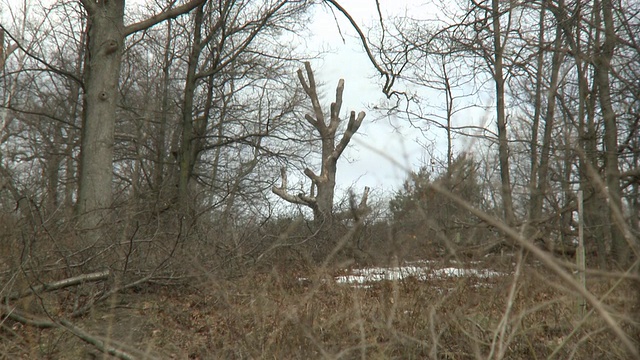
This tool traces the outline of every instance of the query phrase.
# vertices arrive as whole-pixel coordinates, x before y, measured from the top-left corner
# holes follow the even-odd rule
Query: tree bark
[[[540,11],[539,24],[538,49],[536,72],[536,78],[534,108],[534,113],[531,130],[532,137],[530,146],[531,156],[531,164],[529,188],[531,197],[529,207],[529,220],[533,222],[535,219],[534,215],[536,193],[538,188],[537,182],[538,172],[538,138],[539,126],[542,110],[542,88],[544,57],[545,51],[543,51],[545,44],[545,28],[544,24],[547,5],[547,1],[544,1]],[[531,228],[530,233],[534,233],[536,229]]]
[[[97,228],[107,215],[112,203],[112,167],[119,78],[125,39],[127,35],[146,29],[162,21],[190,11],[205,0],[194,0],[150,17],[142,21],[125,27],[124,20],[125,0],[96,1],[92,0],[80,0],[89,17],[89,25],[87,46],[88,50],[85,77],[84,112],[82,128],[78,201],[77,211],[80,216],[80,227],[87,230]],[[98,236],[94,232],[91,237]]]
[[[450,174],[452,170],[453,153],[452,134],[452,123],[454,100],[446,62],[444,56],[442,56],[442,66],[444,87],[446,106],[446,122],[447,144],[447,173]]]
[[[573,55],[578,81],[579,100],[578,105],[578,125],[580,157],[579,163],[580,187],[584,194],[584,224],[588,243],[592,241],[596,245],[599,266],[604,269],[607,265],[607,258],[606,243],[610,235],[605,217],[605,210],[606,199],[596,187],[589,174],[598,172],[600,168],[598,146],[598,138],[595,119],[596,106],[598,87],[595,82],[589,88],[589,81],[588,77],[590,65],[585,59],[590,59],[594,57],[592,45],[589,41],[584,46],[579,35],[585,24],[577,21],[571,27],[572,23],[569,19],[568,8],[553,8],[559,26],[561,26],[567,42]],[[601,29],[591,26],[586,28],[588,38],[595,38],[599,43]],[[580,18],[585,16],[581,4],[577,2],[577,6],[573,11],[572,18]],[[600,16],[598,11],[593,11],[589,23],[600,23]]]
[[[116,111],[118,94],[118,84],[124,44],[124,16],[125,0],[117,0],[98,2],[86,0],[82,2],[89,15],[88,54],[85,81],[84,116],[82,125],[78,209],[81,227],[87,229],[96,228],[103,219],[112,202],[112,165]]]
[[[169,73],[172,62],[170,55],[171,49],[172,31],[171,22],[168,21],[163,58],[162,80],[161,95],[162,93],[161,108],[161,112],[159,118],[158,130],[156,136],[156,148],[155,159],[156,163],[154,168],[153,179],[153,184],[156,195],[156,201],[160,202],[162,199],[162,194],[164,186],[166,153],[166,131],[168,122],[170,77]]]

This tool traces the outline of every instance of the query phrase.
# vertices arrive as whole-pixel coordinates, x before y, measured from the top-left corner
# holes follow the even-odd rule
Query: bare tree
[[[544,118],[544,132],[539,164],[537,162],[537,144],[532,145],[532,166],[531,181],[536,187],[531,189],[530,211],[529,218],[535,222],[541,219],[544,197],[546,196],[549,185],[548,176],[552,137],[552,132],[555,123],[557,90],[559,82],[560,70],[563,60],[563,50],[562,52],[563,41],[562,32],[559,24],[555,31],[555,37],[553,49],[553,57],[551,67],[551,77],[546,96],[546,110]],[[540,32],[544,32],[544,15],[545,11],[541,10]],[[542,103],[536,99],[536,105],[535,110],[538,115],[541,111]],[[542,68],[543,63],[539,63],[538,74],[545,72]],[[536,97],[541,96],[542,89],[537,87]],[[532,136],[532,143],[537,141],[537,136]],[[542,47],[539,53],[544,54]],[[532,130],[537,132],[537,128]],[[544,46],[541,39],[541,45]]]
[[[491,7],[487,10],[490,14],[492,21],[493,49],[493,67],[492,72],[495,85],[496,97],[496,118],[498,130],[499,146],[499,154],[500,174],[502,182],[501,192],[505,221],[510,225],[514,225],[516,220],[513,205],[511,180],[509,164],[509,149],[507,131],[507,122],[505,108],[505,77],[503,65],[504,57],[504,50],[508,37],[509,31],[504,31],[501,24],[501,17],[505,15],[510,16],[510,9],[505,10],[500,8],[500,0],[492,0]],[[484,5],[476,4],[476,6],[486,9]]]
[[[263,78],[276,81],[277,73],[268,74],[269,62],[262,58],[271,58],[273,63],[284,63],[285,59],[278,49],[265,50],[259,44],[269,37],[278,37],[277,32],[297,26],[295,19],[304,13],[308,5],[304,3],[278,0],[257,8],[242,1],[224,1],[217,3],[212,2],[199,6],[194,13],[192,35],[187,62],[186,76],[182,104],[181,134],[178,152],[179,171],[177,184],[178,188],[178,201],[185,210],[190,197],[189,188],[195,178],[198,161],[205,152],[211,129],[220,133],[228,119],[222,117],[231,113],[224,109],[220,113],[217,108],[226,96],[218,93],[217,89],[224,89],[231,85],[235,91],[240,91],[256,69],[264,70]],[[268,136],[269,128],[262,128],[261,133],[253,133],[251,137]],[[218,125],[215,130],[210,128],[218,116],[220,117]],[[225,140],[220,139],[220,143],[229,143],[234,141]]]
[[[309,62],[305,62],[306,80],[301,69],[297,72],[299,80],[312,105],[313,115],[309,114],[305,115],[305,119],[316,131],[321,143],[321,169],[319,175],[309,168],[304,169],[304,173],[311,182],[309,193],[291,194],[287,188],[287,176],[285,168],[281,170],[282,186],[272,188],[273,193],[290,203],[303,205],[312,209],[315,221],[320,224],[331,223],[334,217],[333,208],[336,182],[337,162],[340,157],[359,128],[366,114],[362,111],[356,116],[355,111],[351,111],[347,126],[338,143],[336,144],[337,131],[341,122],[340,113],[344,88],[344,80],[340,80],[337,86],[335,101],[331,103],[328,119],[322,109],[317,90],[317,85]],[[361,201],[357,206],[353,205],[356,214],[362,215],[368,209],[366,204],[369,190],[366,186]]]
[[[179,16],[202,4],[204,0],[194,0],[179,6],[167,9],[142,21],[125,26],[124,22],[125,12],[125,0],[104,1],[81,0],[89,19],[87,64],[84,82],[85,92],[85,102],[82,132],[80,175],[77,212],[81,215],[81,227],[91,229],[99,225],[105,215],[104,211],[110,207],[112,202],[112,186],[114,134],[118,96],[118,87],[123,50],[126,37],[136,32],[147,29],[162,21]]]

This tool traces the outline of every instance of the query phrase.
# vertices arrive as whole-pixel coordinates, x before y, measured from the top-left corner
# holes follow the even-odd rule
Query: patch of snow
[[[386,268],[378,267],[358,269],[353,269],[349,275],[344,275],[335,277],[335,281],[339,283],[356,284],[362,284],[386,280],[391,281],[404,279],[409,277],[413,277],[422,281],[435,278],[460,277],[468,277],[487,278],[506,275],[492,270],[467,269],[451,267],[438,269],[431,269],[425,266],[403,266],[401,267],[392,267]]]
[[[431,274],[435,277],[464,277],[471,276],[469,277],[487,278],[500,276],[505,274],[489,270],[467,269],[454,268],[450,267],[449,268],[437,269],[433,270]]]
[[[502,276],[506,276],[508,274],[486,269],[464,268],[453,267],[435,268],[438,261],[424,260],[422,261],[414,261],[405,266],[393,267],[375,267],[355,269],[351,269],[347,274],[333,277],[337,283],[348,284],[361,288],[367,288],[371,286],[366,284],[387,280],[388,281],[394,281],[412,277],[420,281],[425,281],[433,279],[472,277],[483,279]],[[298,278],[300,282],[309,282],[310,280],[306,278]],[[471,264],[478,264],[481,262],[474,262]]]

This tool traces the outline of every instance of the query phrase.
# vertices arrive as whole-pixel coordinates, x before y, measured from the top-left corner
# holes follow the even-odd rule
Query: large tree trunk
[[[335,132],[334,136],[330,136],[326,138],[322,137],[322,176],[315,181],[317,192],[316,197],[317,205],[314,209],[314,220],[324,222],[331,221],[333,211],[333,207],[335,192],[337,165],[337,158],[332,156],[335,146]]]
[[[80,216],[80,226],[85,229],[95,229],[105,217],[112,204],[112,166],[116,112],[118,97],[118,86],[125,36],[146,29],[162,21],[188,12],[203,2],[203,0],[194,0],[150,17],[144,20],[130,25],[125,28],[124,23],[125,0],[112,0],[106,1],[80,0],[89,17],[88,50],[85,77],[85,91],[81,146],[79,185],[77,211]],[[91,236],[98,235],[94,232]]]
[[[85,82],[85,104],[82,131],[79,192],[77,209],[81,220],[81,228],[90,229],[97,227],[103,219],[112,203],[112,165],[114,142],[114,134],[118,93],[118,85],[124,42],[124,0],[113,0],[101,2],[83,2],[89,15],[88,54]]]
[[[621,265],[626,265],[629,259],[629,250],[624,237],[622,219],[617,219],[611,208],[616,208],[622,212],[622,207],[620,183],[620,175],[618,159],[618,146],[616,116],[612,106],[611,91],[609,76],[611,69],[611,60],[613,56],[616,41],[615,28],[613,17],[613,6],[611,0],[602,0],[601,4],[602,18],[604,22],[604,29],[605,37],[604,42],[596,54],[594,77],[599,89],[599,100],[604,123],[605,166],[606,182],[610,204],[608,211],[611,224],[611,254],[614,260]]]

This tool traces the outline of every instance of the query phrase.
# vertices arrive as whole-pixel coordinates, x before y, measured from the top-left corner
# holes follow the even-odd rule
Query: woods
[[[236,293],[248,293],[260,279],[286,294],[300,292],[300,303],[331,294],[349,303],[341,290],[323,292],[324,280],[359,266],[395,266],[418,261],[502,263],[512,282],[503,287],[511,304],[499,309],[507,320],[524,277],[537,290],[535,261],[566,290],[557,294],[560,304],[577,293],[588,299],[598,323],[582,325],[586,334],[601,325],[622,350],[612,358],[638,355],[637,293],[608,299],[606,293],[639,289],[640,220],[640,4],[623,0],[454,1],[445,3],[403,4],[375,1],[365,6],[372,21],[362,21],[353,2],[276,0],[263,1],[209,0],[139,2],[120,0],[45,1],[3,1],[0,7],[0,274],[3,283],[0,333],[14,344],[0,348],[2,355],[31,354],[14,326],[67,332],[102,352],[121,358],[138,358],[142,353],[101,341],[75,323],[92,320],[90,313],[115,297],[171,289],[205,283],[220,294],[236,286]],[[572,347],[582,355],[594,351],[565,332],[567,344],[509,354],[503,320],[468,318],[496,336],[447,334],[458,325],[448,317],[445,339],[465,338],[459,358],[551,357]],[[354,44],[370,77],[355,81],[323,79],[323,60],[329,53],[312,41],[308,26],[323,14],[329,14],[340,37],[329,42]],[[367,173],[350,185],[343,180],[356,155],[402,176],[404,182],[375,187]],[[579,224],[578,207],[583,205],[587,271],[602,277],[582,289],[571,280]],[[398,153],[392,145],[373,142],[374,134],[394,128],[421,145],[421,154]],[[404,342],[387,334],[370,344],[358,343],[362,359],[370,345],[382,356],[402,356],[382,343]],[[315,340],[315,313],[298,317],[304,344]],[[220,295],[239,314],[244,303]],[[362,83],[375,84],[375,95],[362,90]],[[399,296],[397,285],[380,289]],[[437,337],[422,340],[432,349]],[[428,351],[430,358],[440,358],[438,351]]]
[[[408,117],[420,127],[438,127],[460,138],[480,136],[490,149],[495,144],[501,183],[499,195],[504,221],[512,226],[529,228],[529,235],[541,230],[546,238],[551,235],[540,227],[551,218],[559,216],[554,233],[564,238],[574,232],[575,191],[579,188],[587,193],[587,227],[592,246],[597,246],[601,259],[601,266],[605,266],[609,247],[613,260],[622,264],[630,264],[623,254],[637,253],[637,235],[624,239],[623,232],[637,234],[638,224],[630,220],[637,211],[633,204],[637,179],[624,182],[626,189],[621,188],[621,175],[638,167],[634,159],[638,149],[621,145],[619,138],[637,139],[637,87],[627,82],[636,76],[638,50],[635,44],[638,30],[637,22],[622,14],[635,6],[625,3],[616,4],[597,2],[587,4],[574,2],[506,3],[484,1],[458,5],[450,16],[439,19],[396,19],[396,31],[385,30],[381,35],[395,40],[371,45],[386,55],[380,62],[387,61],[386,69],[404,69],[394,74],[409,84],[445,84],[438,89],[449,100],[445,112],[428,113],[408,100]],[[494,126],[488,127],[451,123],[451,109],[482,107],[481,94],[494,88]],[[618,209],[628,209],[627,221],[612,220]],[[625,30],[614,34],[612,15]],[[617,56],[617,64],[625,75],[613,70],[612,56]],[[445,71],[452,63],[461,69],[452,74]],[[464,84],[452,89],[451,82]],[[602,199],[608,199],[608,206],[603,206]],[[493,86],[485,86],[490,79]]]

